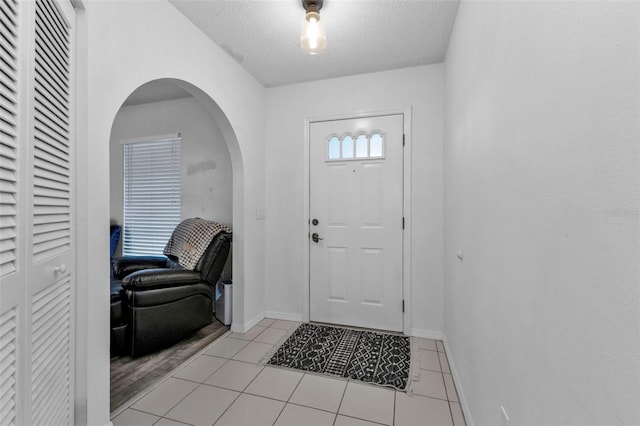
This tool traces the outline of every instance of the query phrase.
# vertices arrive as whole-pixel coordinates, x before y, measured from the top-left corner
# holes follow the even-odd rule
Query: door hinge
[[[405,219],[403,216],[402,221],[402,228],[404,231],[405,227]]]
[[[405,145],[405,134],[403,134],[403,142],[402,140],[403,144],[402,142],[403,148]]]
[[[402,303],[402,311],[404,314],[405,310],[405,302],[403,298]]]

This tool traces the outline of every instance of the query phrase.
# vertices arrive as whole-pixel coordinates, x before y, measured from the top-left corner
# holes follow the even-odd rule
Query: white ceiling
[[[304,13],[300,0],[169,0],[172,4],[266,87],[275,86],[443,62],[460,0],[325,0],[320,16],[325,21],[328,43],[327,52],[313,56],[302,51],[298,45],[301,25]],[[122,106],[129,106],[178,99],[191,96],[188,92],[166,81],[156,81],[145,84],[132,93]]]
[[[443,62],[458,8],[458,0],[326,0],[320,13],[325,25],[327,37],[327,50],[319,55],[310,55],[302,51],[298,45],[304,11],[301,0],[169,0],[173,5],[266,87],[423,65]]]

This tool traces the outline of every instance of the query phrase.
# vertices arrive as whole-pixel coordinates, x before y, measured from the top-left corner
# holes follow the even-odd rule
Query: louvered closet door
[[[1,367],[0,424],[60,425],[73,424],[74,318],[75,258],[73,227],[73,160],[74,156],[73,121],[73,28],[75,14],[68,0],[38,0],[31,2],[0,0],[0,20],[2,24],[0,35],[0,154],[2,161],[0,168],[0,279],[0,357]]]
[[[23,255],[26,239],[26,225],[24,221],[25,201],[28,192],[24,173],[26,164],[24,135],[26,134],[25,118],[20,109],[23,105],[20,86],[23,80],[19,75],[25,43],[21,30],[24,26],[22,4],[15,0],[0,0],[0,421],[0,425],[24,424],[23,402],[25,393],[26,361],[23,357],[27,334],[22,332],[26,319],[25,303],[27,279],[25,259]]]
[[[72,210],[73,200],[73,132],[72,114],[73,86],[72,25],[74,21],[74,12],[69,3],[49,0],[36,0],[35,5],[35,41],[33,61],[33,84],[31,116],[31,215],[31,254],[32,258],[31,319],[31,375],[30,379],[31,393],[31,423],[39,425],[73,424],[73,309],[75,259]]]
[[[7,425],[24,423],[20,403],[24,394],[24,374],[20,375],[25,369],[19,348],[24,348],[26,340],[24,333],[18,333],[24,320],[24,310],[26,277],[24,259],[19,255],[25,241],[25,225],[19,214],[24,207],[23,193],[26,188],[25,181],[21,173],[24,169],[24,159],[21,140],[19,121],[22,117],[19,113],[20,80],[18,76],[22,47],[19,43],[19,31],[22,26],[20,6],[16,0],[0,0],[0,425]]]

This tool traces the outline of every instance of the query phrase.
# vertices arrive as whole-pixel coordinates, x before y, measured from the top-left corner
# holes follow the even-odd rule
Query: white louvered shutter
[[[17,424],[17,410],[18,388],[17,384],[18,356],[17,350],[18,346],[17,335],[17,308],[15,307],[0,315],[0,422],[1,425],[12,425]]]
[[[33,255],[36,262],[69,250],[71,229],[70,216],[71,191],[70,126],[70,83],[71,62],[70,30],[63,16],[54,3],[48,0],[36,1],[36,43],[35,66],[34,139],[33,226]]]
[[[14,425],[22,422],[19,403],[20,396],[19,373],[18,369],[22,367],[19,361],[19,346],[22,341],[18,337],[19,306],[24,299],[24,273],[18,270],[18,243],[19,233],[19,185],[25,183],[19,181],[19,156],[18,101],[19,29],[19,6],[16,0],[0,0],[0,425]]]
[[[17,69],[18,39],[17,2],[13,0],[1,0],[0,5],[0,277],[16,271],[17,201],[17,171],[18,163],[17,148],[18,134],[17,111],[17,92],[18,86]]]
[[[32,123],[30,138],[32,145],[31,213],[33,282],[31,293],[31,381],[31,423],[35,425],[60,425],[73,423],[73,308],[72,304],[75,264],[72,229],[73,176],[72,101],[73,43],[72,34],[74,13],[67,1],[35,0],[35,40],[33,64]]]
[[[73,120],[74,74],[73,57],[75,13],[69,0],[38,0],[32,1],[0,0],[0,322],[0,425],[68,425],[74,423],[74,329],[75,259],[73,227],[74,160]]]

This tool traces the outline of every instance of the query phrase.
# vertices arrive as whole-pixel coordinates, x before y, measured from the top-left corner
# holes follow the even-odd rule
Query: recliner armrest
[[[167,267],[168,258],[164,256],[124,256],[112,260],[112,272],[113,278],[122,279],[128,275],[137,271],[148,269],[163,268]]]
[[[134,272],[126,276],[122,281],[122,287],[126,290],[148,290],[175,287],[186,286],[199,283],[201,280],[201,276],[200,272],[187,270],[161,268],[159,269],[147,269]]]

